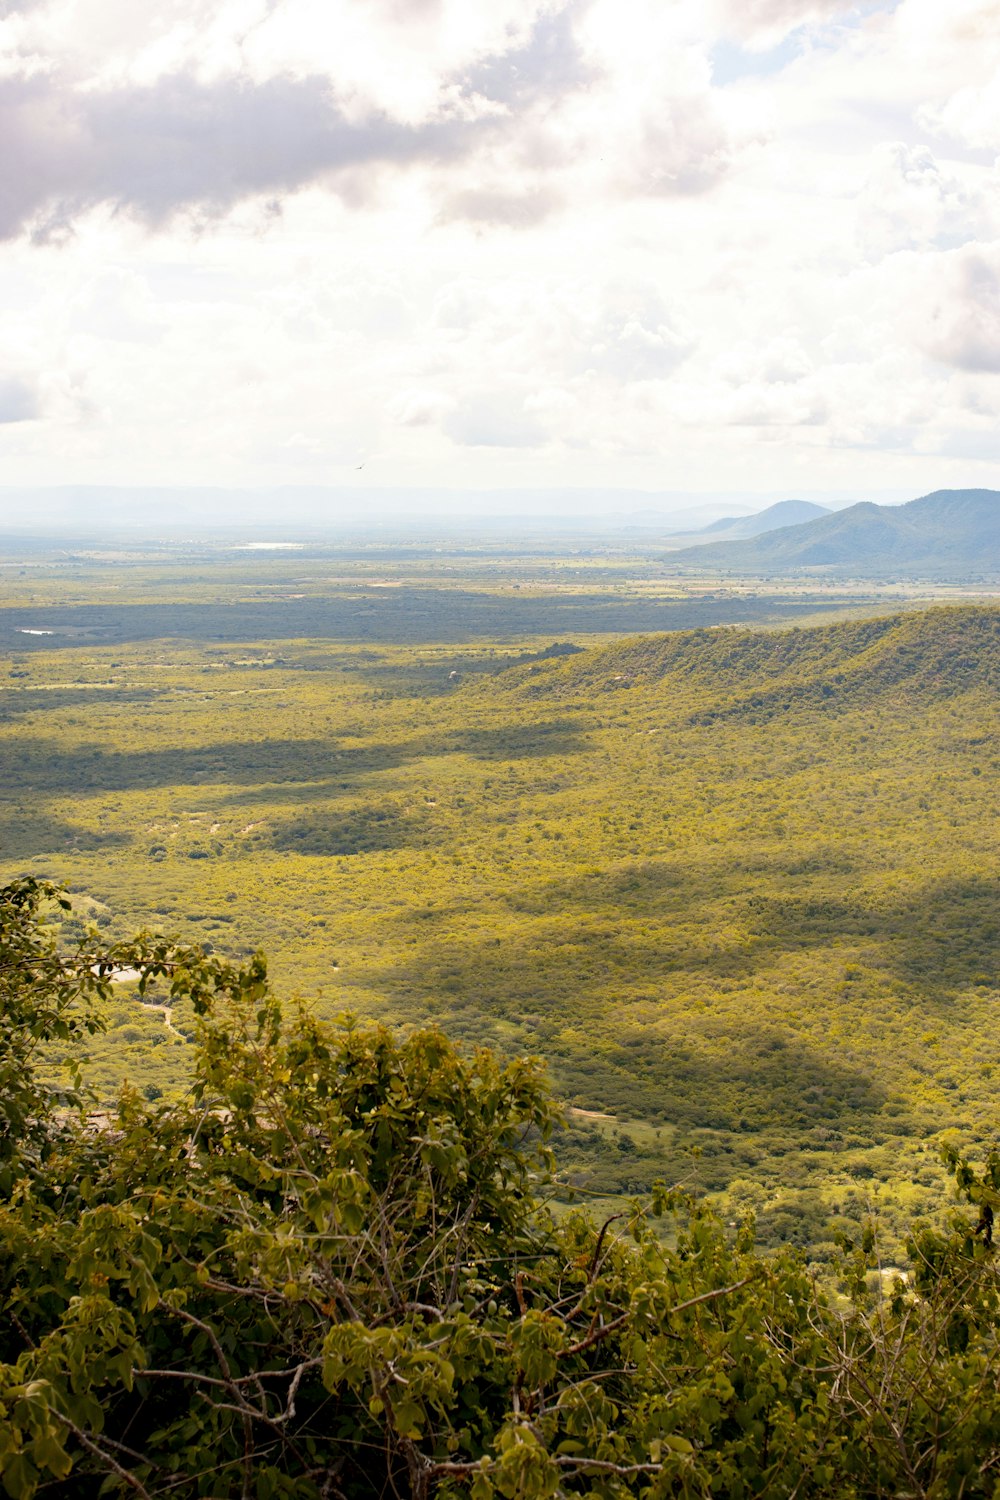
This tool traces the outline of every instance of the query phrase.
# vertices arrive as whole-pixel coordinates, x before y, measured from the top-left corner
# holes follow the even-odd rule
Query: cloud
[[[595,75],[574,42],[570,10],[546,11],[475,63],[438,76],[423,118],[406,118],[346,84],[339,93],[327,73],[290,71],[265,77],[242,73],[204,79],[191,63],[144,82],[99,80],[56,67],[0,78],[0,131],[5,157],[0,186],[0,237],[9,238],[30,227],[40,239],[66,231],[80,214],[102,203],[158,225],[185,208],[222,214],[244,199],[267,194],[278,200],[308,185],[325,184],[355,204],[365,199],[381,170],[453,164],[491,142],[497,149],[526,131],[533,106],[541,102],[543,114]],[[549,210],[540,191],[493,188],[477,183],[447,200],[444,218],[468,217],[475,222],[533,225]],[[409,13],[431,15],[434,8],[408,5]]]
[[[808,23],[834,19],[857,8],[853,0],[723,0],[721,11],[723,23],[729,34],[751,48],[768,48],[776,45],[791,32]]]
[[[11,12],[0,67],[0,308],[4,386],[8,468],[124,481],[155,471],[178,481],[250,482],[259,470],[324,481],[369,457],[381,482],[469,488],[514,482],[663,484],[792,485],[821,470],[834,485],[909,485],[918,447],[943,454],[990,440],[999,349],[1000,197],[987,150],[995,120],[996,0],[852,0],[490,0],[162,0],[151,12],[125,0],[49,0]],[[719,47],[739,54],[739,79],[712,86]],[[64,234],[58,255],[38,244]]]
[[[653,280],[643,277],[604,279],[598,276],[570,278],[557,271],[534,286],[503,272],[490,281],[476,279],[456,280],[441,291],[433,310],[433,328],[427,328],[424,347],[436,349],[452,369],[459,360],[463,373],[477,368],[501,374],[516,372],[536,387],[560,388],[595,378],[607,388],[616,385],[627,387],[669,379],[695,346],[695,333],[676,298],[668,302]],[[481,397],[485,383],[481,376],[475,386]]]
[[[584,366],[620,381],[631,382],[665,379],[691,352],[694,342],[692,333],[667,306],[656,288],[652,284],[635,282],[631,285],[615,284],[604,288],[598,310],[589,319],[581,318],[580,326],[586,340],[582,353]]]
[[[448,416],[443,425],[445,433],[459,446],[517,448],[532,447],[544,441],[545,433],[539,423],[525,410],[524,403],[514,395],[501,393],[485,393],[467,398]]]
[[[441,0],[381,0],[387,15],[395,22],[408,23],[437,17],[441,9]]]
[[[40,404],[36,390],[26,381],[18,377],[0,375],[0,424],[11,424],[35,419],[41,415]]]
[[[686,196],[707,192],[728,174],[734,161],[737,149],[727,129],[707,97],[696,96],[665,101],[660,110],[646,115],[641,128],[636,165],[629,185],[632,189],[654,196]]]
[[[5,141],[6,166],[0,188],[0,236],[11,237],[39,218],[45,231],[69,224],[76,215],[100,203],[129,209],[151,223],[161,222],[183,208],[196,207],[222,212],[253,194],[284,194],[324,179],[336,186],[337,175],[360,167],[451,160],[470,148],[477,132],[475,122],[445,119],[411,128],[381,115],[352,120],[333,96],[325,77],[277,78],[257,84],[238,78],[208,84],[173,74],[148,87],[89,92],[65,90],[54,77],[0,80],[0,135]]]
[[[984,224],[985,208],[957,177],[944,171],[927,148],[895,142],[880,144],[872,154],[871,166],[858,205],[859,238],[867,255],[873,259],[902,249],[920,249],[932,246],[949,249],[975,237]]]
[[[919,111],[918,117],[923,124],[937,134],[949,137],[975,149],[996,150],[1000,142],[1000,76],[995,75],[982,85],[967,85],[959,89],[940,106],[929,106]]]
[[[446,197],[439,216],[439,222],[463,221],[477,225],[492,227],[526,228],[539,224],[560,206],[561,198],[551,189],[539,187],[526,190],[513,190],[499,186],[470,187]]]
[[[723,420],[732,425],[741,426],[816,426],[826,421],[830,411],[820,395],[810,391],[801,391],[785,386],[738,393],[720,412]]]
[[[928,353],[943,363],[973,373],[1000,373],[1000,246],[970,247],[937,259],[927,275],[924,289],[926,299],[916,322],[916,341]]]
[[[391,419],[401,425],[413,427],[433,426],[439,423],[455,405],[454,399],[441,391],[427,388],[411,388],[400,393],[388,402],[388,413]]]
[[[814,363],[797,340],[786,336],[778,336],[729,351],[718,361],[718,374],[730,386],[741,388],[781,386],[793,385],[807,378],[814,372]]]
[[[541,99],[552,105],[564,96],[598,79],[600,70],[593,59],[587,59],[575,35],[574,20],[583,7],[578,4],[570,4],[559,10],[537,16],[524,43],[486,58],[466,73],[461,80],[465,92],[516,108]]]

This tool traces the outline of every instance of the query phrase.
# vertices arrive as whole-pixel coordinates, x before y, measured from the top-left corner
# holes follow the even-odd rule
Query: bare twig
[[[138,1495],[143,1500],[152,1500],[150,1493],[136,1476],[122,1466],[112,1455],[107,1453],[100,1447],[64,1413],[53,1408],[53,1414],[59,1418],[73,1434],[79,1443],[101,1461]]]

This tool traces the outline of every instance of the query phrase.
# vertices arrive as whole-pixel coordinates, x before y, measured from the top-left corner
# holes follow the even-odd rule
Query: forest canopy
[[[795,1252],[763,1256],[754,1249],[752,1219],[730,1226],[673,1185],[601,1224],[582,1209],[555,1212],[549,1198],[558,1173],[549,1146],[561,1118],[536,1061],[461,1054],[441,1032],[322,1023],[302,1007],[281,1008],[259,954],[240,966],[158,937],[104,945],[95,928],[72,947],[60,945],[57,918],[66,898],[55,886],[25,878],[0,890],[0,1460],[7,1495],[252,1497],[489,1496],[995,1496],[1000,1475],[1000,1401],[995,1378],[1000,1309],[991,1228],[1000,1193],[1000,1158],[950,1162],[961,1201],[947,1230],[912,1229],[909,1276],[880,1272],[877,1224],[843,1246],[839,1286],[819,1287]],[[45,1045],[101,1029],[113,979],[125,967],[191,1005],[198,1020],[194,1085],[171,1103],[124,1092],[115,1109],[94,1114],[77,1083],[47,1084],[38,1064]]]

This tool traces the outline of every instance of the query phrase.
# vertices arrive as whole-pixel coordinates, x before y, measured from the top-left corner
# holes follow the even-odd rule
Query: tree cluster
[[[62,893],[27,879],[0,890],[0,1479],[8,1496],[240,1497],[508,1497],[904,1496],[995,1496],[1000,1478],[1000,1396],[996,1381],[1000,1308],[990,1232],[1000,1193],[1000,1157],[977,1170],[955,1157],[952,1166],[965,1203],[948,1233],[914,1232],[909,1279],[880,1277],[874,1228],[845,1250],[841,1291],[820,1289],[794,1254],[759,1255],[748,1220],[735,1232],[678,1190],[657,1187],[648,1213],[637,1204],[604,1225],[546,1202],[555,1175],[548,1140],[560,1119],[538,1064],[461,1054],[435,1029],[397,1038],[384,1029],[325,1025],[298,1007],[282,1013],[259,955],[240,967],[157,937],[103,947],[96,932],[67,952],[54,925]],[[37,1064],[44,1045],[98,1028],[112,978],[126,965],[194,1007],[198,1035],[195,1085],[180,1103],[123,1096],[113,1114],[94,1116],[78,1089],[47,1087]]]

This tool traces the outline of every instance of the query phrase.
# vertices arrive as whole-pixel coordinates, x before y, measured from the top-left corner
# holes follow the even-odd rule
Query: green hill
[[[637,638],[559,661],[515,669],[505,675],[533,696],[601,693],[674,682],[703,706],[715,702],[758,706],[766,702],[791,702],[792,698],[828,707],[874,702],[893,690],[953,696],[976,687],[1000,692],[1000,612],[990,607],[967,606],[774,632],[720,628]]]
[[[826,570],[866,577],[892,575],[956,578],[992,576],[1000,572],[1000,490],[940,490],[901,506],[889,507],[863,502],[833,514],[742,541],[726,541],[690,548],[671,555],[673,560],[690,567],[745,573]]]
[[[645,1190],[659,1176],[716,1194],[728,1218],[754,1208],[765,1243],[796,1242],[829,1259],[835,1234],[862,1215],[873,1193],[891,1230],[943,1201],[937,1149],[946,1137],[981,1147],[993,1140],[1000,930],[1000,609],[965,606],[775,633],[729,628],[688,631],[505,665],[491,642],[452,685],[453,650],[298,643],[286,659],[261,640],[251,653],[214,642],[83,644],[34,653],[11,682],[1,745],[4,874],[29,869],[68,881],[85,898],[79,915],[117,935],[149,924],[237,957],[264,946],[278,982],[310,998],[323,1013],[377,1017],[403,1031],[432,1019],[460,1044],[541,1055],[576,1114],[560,1155],[575,1185],[608,1198]],[[116,993],[111,1033],[93,1045],[92,1077],[107,1092],[123,1074],[151,1097],[176,1085],[190,1065],[185,1014],[168,1031],[161,1016]]]

